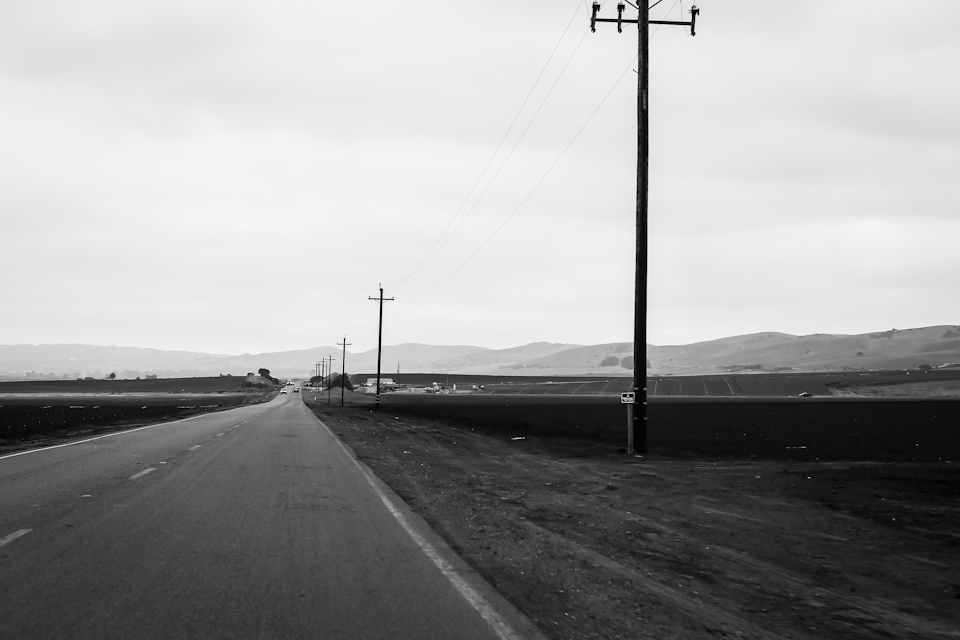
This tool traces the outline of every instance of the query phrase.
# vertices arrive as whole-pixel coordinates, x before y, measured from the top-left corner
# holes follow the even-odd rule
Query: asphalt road
[[[441,542],[438,537],[343,447],[332,433],[307,410],[297,393],[267,403],[116,434],[84,442],[0,458],[0,638],[505,638],[538,636],[536,630]]]

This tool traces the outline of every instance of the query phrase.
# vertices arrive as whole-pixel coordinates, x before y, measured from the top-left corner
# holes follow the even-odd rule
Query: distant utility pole
[[[341,407],[345,406],[344,405],[345,373],[345,347],[350,345],[353,343],[346,343],[346,337],[345,335],[343,343],[338,343],[337,342],[338,346],[343,346],[342,368],[341,385]]]
[[[380,391],[381,367],[382,339],[383,303],[386,301],[393,301],[394,297],[388,298],[384,298],[382,284],[379,287],[379,298],[368,297],[369,300],[379,301],[379,318],[378,341],[377,379],[376,380],[376,396],[375,409],[379,411]]]
[[[329,364],[327,368],[327,374],[332,380],[332,363],[335,358],[332,357],[332,354],[328,354]],[[330,381],[327,385],[328,397],[328,405],[330,405],[331,387]]]
[[[637,136],[636,241],[634,348],[634,393],[640,410],[632,412],[632,432],[628,437],[628,453],[633,453],[633,442],[637,442],[637,450],[641,453],[647,452],[647,380],[646,357],[647,275],[648,240],[648,178],[649,132],[648,124],[649,24],[690,26],[691,36],[695,36],[695,23],[699,10],[695,5],[690,8],[691,22],[649,20],[649,8],[645,0],[641,0],[638,7],[638,19],[623,19],[624,3],[617,3],[617,18],[597,18],[601,4],[595,1],[592,6],[591,31],[595,32],[597,22],[616,23],[620,33],[624,23],[636,23],[638,27],[638,87],[637,110],[638,117]]]

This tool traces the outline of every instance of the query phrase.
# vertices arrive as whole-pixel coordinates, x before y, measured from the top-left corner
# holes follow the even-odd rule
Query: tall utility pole
[[[332,354],[328,354],[329,364],[327,368],[327,375],[332,378],[332,363],[335,358],[332,357]],[[327,387],[328,405],[330,405],[331,385],[328,381]]]
[[[633,20],[623,18],[624,3],[617,3],[617,18],[597,18],[601,4],[595,1],[592,6],[591,31],[596,32],[596,22],[616,23],[618,32],[622,32],[622,24],[636,23],[638,27],[638,83],[637,106],[638,121],[637,132],[636,242],[634,343],[634,379],[633,388],[638,407],[632,414],[632,433],[628,439],[628,453],[633,453],[631,445],[635,442],[639,453],[647,453],[647,400],[646,335],[647,296],[648,218],[648,176],[649,134],[648,120],[649,24],[690,26],[691,36],[695,36],[695,23],[699,10],[695,5],[690,8],[691,18],[690,22],[649,20],[649,8],[645,0],[640,0],[638,7],[638,18]]]
[[[352,344],[346,342],[346,337],[345,335],[343,343],[338,343],[337,342],[338,346],[343,346],[342,366],[341,385],[341,407],[345,406],[344,405],[345,373],[345,347]]]
[[[382,284],[379,287],[379,298],[368,297],[369,300],[379,301],[379,317],[378,340],[378,353],[377,368],[376,391],[376,396],[375,409],[379,411],[380,391],[381,367],[382,339],[383,305],[384,301],[393,301],[394,297],[388,298],[384,298]]]

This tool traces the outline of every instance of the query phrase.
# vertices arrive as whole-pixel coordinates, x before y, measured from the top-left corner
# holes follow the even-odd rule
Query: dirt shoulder
[[[521,441],[435,420],[373,412],[367,405],[328,406],[305,393],[307,404],[369,467],[445,538],[456,551],[552,638],[960,638],[960,463],[793,463],[727,459],[687,459],[658,456],[628,457],[610,446],[580,440],[527,436]]]

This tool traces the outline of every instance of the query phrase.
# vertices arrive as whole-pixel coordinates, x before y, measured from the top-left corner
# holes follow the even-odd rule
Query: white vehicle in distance
[[[300,392],[300,388],[299,386],[295,386],[293,390],[295,394]]]
[[[285,395],[287,394],[287,390],[284,388],[283,387],[280,391],[280,395]]]

